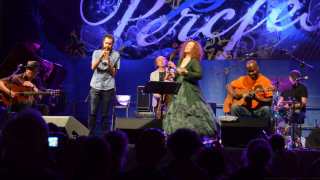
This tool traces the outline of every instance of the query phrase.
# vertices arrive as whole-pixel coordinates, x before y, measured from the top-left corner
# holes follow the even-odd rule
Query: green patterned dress
[[[203,136],[212,137],[219,135],[220,131],[220,125],[213,113],[211,109],[204,99],[203,95],[199,87],[198,80],[202,79],[203,74],[200,62],[196,59],[191,59],[188,63],[184,68],[188,70],[188,75],[181,75],[176,72],[175,82],[181,82],[182,84],[177,95],[171,95],[171,96],[163,121],[163,128],[166,133],[170,135],[180,128],[187,128],[192,130]],[[181,67],[182,59],[180,59],[177,64],[177,67]]]

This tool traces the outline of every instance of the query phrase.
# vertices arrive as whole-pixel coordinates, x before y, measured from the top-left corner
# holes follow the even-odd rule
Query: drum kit
[[[281,102],[282,106],[278,106],[279,97],[279,92],[285,92],[290,90],[292,86],[292,84],[289,80],[289,79],[281,77],[272,77],[274,78],[270,78],[270,80],[275,89],[276,96],[275,97],[273,113],[273,125],[274,133],[278,133],[283,135],[287,141],[287,139],[292,139],[289,132],[290,128],[289,123],[291,118],[292,119],[293,118],[293,114],[292,109],[287,107],[292,107],[294,103],[294,101],[283,101]],[[286,142],[286,146],[289,143],[289,142]],[[300,141],[296,143],[300,144]]]

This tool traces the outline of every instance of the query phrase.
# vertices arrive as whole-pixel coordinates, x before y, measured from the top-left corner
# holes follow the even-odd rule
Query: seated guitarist
[[[246,65],[247,75],[239,78],[226,85],[227,92],[235,99],[242,99],[242,94],[237,93],[236,90],[241,90],[246,89],[250,92],[245,99],[244,105],[236,105],[232,106],[231,111],[231,116],[244,117],[258,117],[258,118],[270,120],[272,116],[270,107],[272,103],[273,91],[264,91],[254,94],[251,92],[264,88],[271,87],[271,83],[269,79],[259,73],[259,67],[255,60],[249,60]]]
[[[19,91],[19,87],[23,87],[20,89],[26,89],[30,91],[31,92],[40,92],[42,89],[41,81],[39,77],[37,77],[37,76],[40,71],[40,66],[39,62],[35,61],[28,61],[27,65],[23,67],[27,68],[26,69],[24,73],[14,75],[12,79],[12,87],[11,96],[13,99],[18,96],[17,92]],[[12,104],[12,111],[19,112],[23,110],[28,108],[32,108],[36,109],[40,111],[42,115],[48,115],[49,108],[45,105],[36,104],[34,103],[35,97],[37,100],[37,98],[41,99],[43,97],[40,95],[38,96],[30,96],[27,98],[23,98],[23,100],[18,100],[17,104]],[[1,93],[5,93],[5,95],[9,96],[9,82],[8,77],[0,80],[0,87]],[[16,88],[18,89],[14,89],[14,87]]]

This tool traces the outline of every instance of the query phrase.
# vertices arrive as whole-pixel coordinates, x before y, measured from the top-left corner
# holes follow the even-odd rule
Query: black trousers
[[[18,112],[18,113],[24,110],[25,109],[32,108],[37,110],[42,114],[40,115],[47,116],[49,113],[49,107],[47,105],[43,104],[30,104],[32,103],[26,100],[25,101],[21,101],[16,104],[12,106],[12,111],[14,112]]]
[[[88,123],[89,135],[93,135],[96,133],[94,133],[97,117],[97,115],[99,107],[100,102],[102,103],[101,114],[102,112],[101,127],[101,132],[98,132],[98,134],[101,134],[108,130],[108,120],[108,115],[109,109],[113,95],[114,95],[114,89],[106,90],[98,90],[93,88],[90,90],[91,102],[91,107],[90,114],[90,118]]]

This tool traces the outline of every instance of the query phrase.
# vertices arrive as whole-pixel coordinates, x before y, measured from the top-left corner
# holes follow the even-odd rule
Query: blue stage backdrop
[[[256,53],[259,59],[289,59],[278,53],[283,49],[300,58],[317,60],[320,54],[317,50],[319,46],[319,21],[320,9],[319,0],[245,0],[241,1],[227,0],[74,0],[70,1],[60,0],[51,1],[47,0],[12,0],[3,2],[2,31],[3,35],[2,40],[4,51],[2,58],[14,42],[21,40],[36,40],[42,42],[48,41],[62,52],[67,53],[72,57],[89,55],[96,49],[100,47],[103,36],[108,33],[113,34],[116,38],[115,49],[122,49],[123,58],[135,60],[142,59],[155,52],[161,54],[167,54],[173,43],[181,43],[191,38],[200,41],[205,51],[205,59],[214,60],[237,59],[241,58],[243,54]]]

